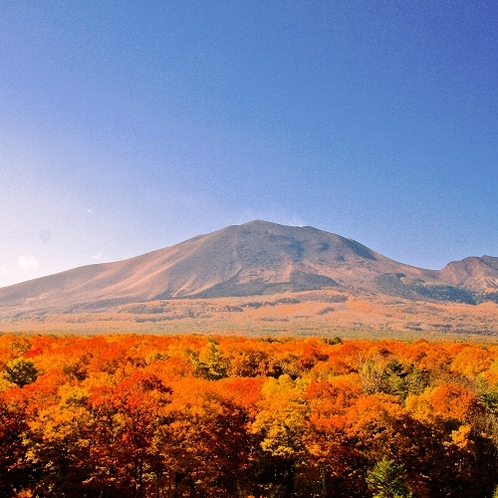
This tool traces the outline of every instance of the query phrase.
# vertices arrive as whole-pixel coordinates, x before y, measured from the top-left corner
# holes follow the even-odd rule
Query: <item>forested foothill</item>
[[[493,498],[498,481],[498,344],[417,340],[413,341],[269,337],[113,335],[87,337],[75,336],[5,334],[0,337],[0,497],[228,497],[241,498],[342,497]]]

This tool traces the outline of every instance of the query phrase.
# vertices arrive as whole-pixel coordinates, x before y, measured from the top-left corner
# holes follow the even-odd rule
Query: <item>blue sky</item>
[[[498,4],[495,0],[345,1],[174,0],[162,1],[0,1],[0,286],[88,264],[119,260],[177,243],[190,237],[257,218],[291,225],[309,225],[354,239],[397,261],[433,269],[467,256],[498,255]]]

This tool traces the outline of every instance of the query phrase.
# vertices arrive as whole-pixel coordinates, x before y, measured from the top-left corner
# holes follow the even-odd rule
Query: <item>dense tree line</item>
[[[0,338],[0,497],[256,497],[379,497],[492,497],[498,483],[498,346],[447,342],[370,341],[310,338],[293,339],[186,336],[143,336],[127,335],[79,337],[4,334]]]

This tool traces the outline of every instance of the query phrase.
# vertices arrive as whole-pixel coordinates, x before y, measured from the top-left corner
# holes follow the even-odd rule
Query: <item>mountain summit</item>
[[[309,227],[293,227],[257,220],[198,236],[173,246],[119,262],[86,266],[0,289],[0,312],[27,312],[42,313],[105,309],[120,304],[161,299],[190,298],[203,298],[271,294],[328,288],[349,292],[400,296],[417,299],[428,299],[472,302],[480,295],[496,296],[498,289],[498,259],[487,256],[450,263],[441,271],[417,268],[393,261],[351,239]]]

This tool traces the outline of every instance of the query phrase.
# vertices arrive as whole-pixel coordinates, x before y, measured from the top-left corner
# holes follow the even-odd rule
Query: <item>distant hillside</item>
[[[376,296],[398,296],[407,299],[464,302],[473,304],[487,299],[498,300],[498,259],[488,256],[467,258],[462,261],[451,263],[439,271],[412,267],[389,259],[353,240],[310,227],[291,227],[263,221],[254,221],[241,225],[228,227],[209,234],[198,236],[176,245],[123,261],[82,267],[0,289],[0,315],[27,313],[65,313],[104,310],[117,305],[165,299],[229,297],[272,294],[323,289],[332,289],[352,294],[358,293]]]

